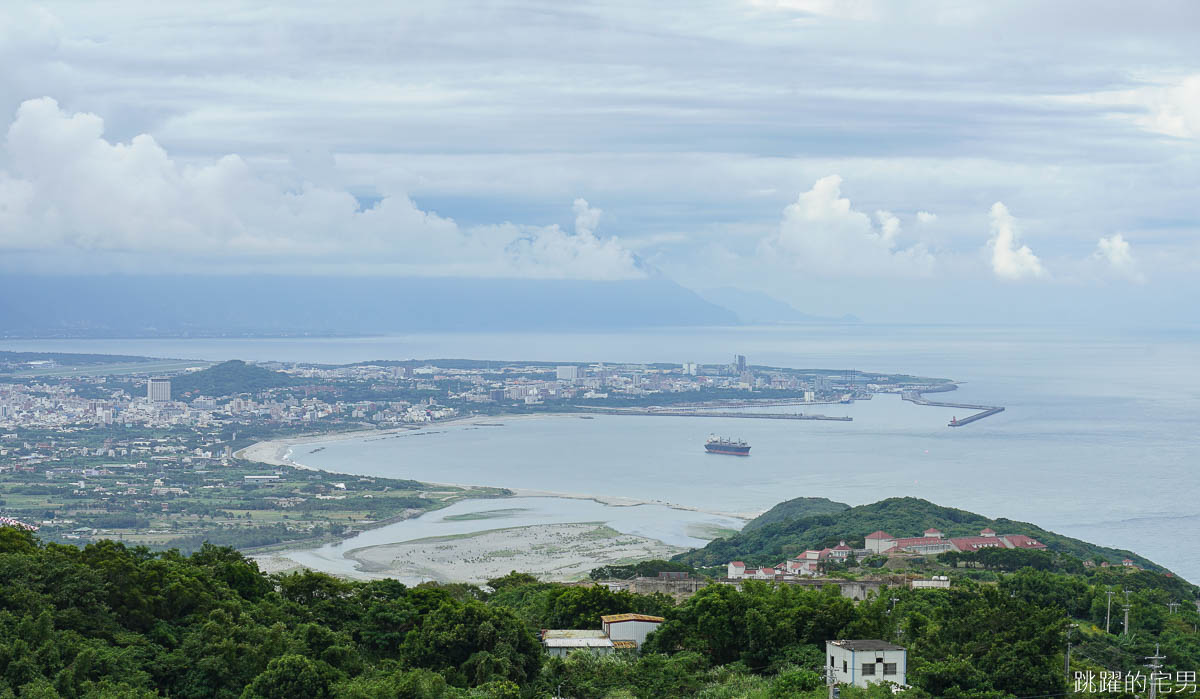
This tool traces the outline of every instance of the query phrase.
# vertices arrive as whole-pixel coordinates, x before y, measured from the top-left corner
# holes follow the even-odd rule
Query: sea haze
[[[314,455],[297,446],[297,460],[333,470],[442,481],[521,486],[561,492],[618,495],[728,512],[760,510],[795,496],[823,496],[857,505],[896,495],[913,495],[994,517],[1020,519],[1100,544],[1132,549],[1192,580],[1200,580],[1200,560],[1179,542],[1200,539],[1200,507],[1196,501],[1200,447],[1194,432],[1200,420],[1200,345],[1195,331],[1153,334],[1059,328],[885,326],[865,325],[676,329],[613,333],[495,333],[421,334],[367,339],[26,341],[0,343],[3,349],[96,352],[213,359],[236,358],[334,363],[433,356],[594,361],[729,361],[734,352],[747,354],[751,363],[804,368],[844,368],[946,377],[966,382],[950,399],[1007,407],[1006,412],[959,429],[945,427],[954,410],[914,406],[887,395],[850,406],[814,406],[811,411],[855,417],[852,423],[615,417],[508,420],[503,427],[473,429],[445,424],[426,437],[333,443]],[[743,437],[754,445],[747,460],[703,454],[701,443],[710,431]]]

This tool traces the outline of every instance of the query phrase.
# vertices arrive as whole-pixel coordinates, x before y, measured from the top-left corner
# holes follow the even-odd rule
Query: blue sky
[[[663,275],[695,290],[725,285],[766,292],[813,313],[854,313],[868,319],[1014,318],[1083,313],[1097,318],[1195,317],[1189,303],[1196,291],[1200,52],[1193,46],[1200,6],[1190,2],[875,2],[871,0],[752,0],[678,3],[397,3],[315,2],[263,8],[257,3],[7,3],[0,16],[0,256],[6,268],[70,274],[103,269],[616,279]]]

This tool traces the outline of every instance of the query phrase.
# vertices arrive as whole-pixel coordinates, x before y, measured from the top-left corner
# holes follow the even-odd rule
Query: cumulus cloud
[[[1132,252],[1131,246],[1120,233],[1105,237],[1101,237],[1098,241],[1096,250],[1091,258],[1102,263],[1112,274],[1140,283],[1146,280]]]
[[[937,218],[937,215],[933,213],[925,211],[918,211],[916,215],[917,221],[922,224],[930,224],[936,222]]]
[[[836,174],[818,179],[810,190],[801,194],[796,202],[786,207],[778,232],[763,241],[761,251],[773,258],[780,257],[814,274],[828,273],[858,275],[913,276],[930,274],[936,262],[934,255],[920,242],[904,247],[899,245],[901,226],[899,218],[887,211],[876,211],[876,226],[869,215],[852,209],[850,200],[841,196],[842,178]]]
[[[573,235],[556,226],[496,225],[461,228],[454,220],[424,211],[402,193],[388,193],[374,206],[364,211],[351,193],[307,182],[291,190],[255,173],[245,160],[233,154],[199,166],[180,166],[150,135],[140,134],[124,144],[105,140],[103,119],[93,114],[64,112],[52,98],[24,101],[7,133],[0,173],[0,251],[63,254],[169,255],[174,259],[274,260],[311,261],[326,269],[337,262],[359,269],[377,268],[405,274],[545,277],[607,279],[645,276],[635,256],[614,238],[602,239],[594,234],[601,214],[581,199],[575,202],[576,223]]]
[[[583,235],[592,235],[598,226],[602,214],[602,210],[597,208],[591,207],[585,199],[581,198],[576,198],[573,203],[573,210],[576,216],[574,225],[576,234]]]
[[[990,209],[992,236],[988,243],[991,253],[991,263],[994,274],[1001,279],[1014,280],[1047,277],[1047,272],[1039,259],[1028,246],[1020,244],[1014,219],[1005,205],[997,201]]]

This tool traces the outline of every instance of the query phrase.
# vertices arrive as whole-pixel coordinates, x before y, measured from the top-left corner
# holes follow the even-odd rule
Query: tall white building
[[[147,384],[147,397],[154,402],[166,402],[171,400],[171,384],[169,379],[163,378],[150,378]]]
[[[573,365],[557,366],[557,379],[561,381],[574,381],[581,378],[581,374],[580,367]]]

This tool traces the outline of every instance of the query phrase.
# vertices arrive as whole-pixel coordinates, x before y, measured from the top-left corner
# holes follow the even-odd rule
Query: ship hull
[[[710,453],[739,456],[749,456],[750,447],[738,447],[726,446],[706,445],[706,451]]]

